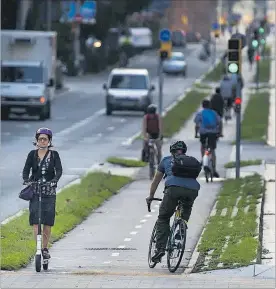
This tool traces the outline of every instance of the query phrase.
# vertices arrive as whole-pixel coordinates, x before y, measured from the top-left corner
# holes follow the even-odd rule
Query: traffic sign
[[[160,31],[159,37],[160,41],[165,42],[169,42],[171,39],[171,33],[169,29],[164,29]]]
[[[96,1],[94,1],[86,0],[81,6],[79,16],[77,12],[76,1],[62,1],[62,16],[60,20],[60,22],[72,22],[76,21],[78,22],[94,24],[96,21],[96,9],[97,11]]]
[[[216,23],[212,23],[212,30],[219,30],[220,28],[220,27],[219,23],[215,22]]]

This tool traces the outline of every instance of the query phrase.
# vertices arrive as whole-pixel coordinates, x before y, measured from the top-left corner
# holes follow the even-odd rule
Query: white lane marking
[[[115,257],[119,256],[119,253],[115,252],[117,253],[112,253],[112,255],[110,256]]]
[[[127,242],[131,241],[131,238],[125,238],[124,241]]]
[[[110,261],[106,261],[102,263],[106,264],[110,264],[112,262]]]
[[[142,225],[138,225],[134,227],[137,229],[142,228]]]
[[[118,246],[119,249],[123,249],[127,246],[123,245]]]
[[[97,136],[97,137],[101,137],[102,135],[102,133],[98,133]]]
[[[137,231],[133,231],[129,233],[132,235],[136,235],[137,233]]]
[[[123,118],[121,119],[120,120],[121,124],[122,123],[126,122],[126,120],[127,119]]]
[[[153,209],[150,211],[154,213],[156,211]]]
[[[158,208],[160,205],[155,205],[154,207]]]
[[[84,126],[91,122],[97,118],[105,112],[105,109],[102,109],[96,112],[91,116],[73,124],[73,125],[61,131],[56,134],[56,137],[63,137],[69,134],[83,126]]]
[[[134,140],[142,133],[140,131],[134,135],[123,142],[122,141],[121,145],[126,146],[127,146],[131,145]]]
[[[236,158],[236,145],[233,145],[232,148],[230,156],[230,161],[235,162]],[[243,146],[241,144],[240,149],[240,155],[241,155],[243,150]]]
[[[148,214],[144,216],[144,217],[148,218],[152,216],[151,214]]]
[[[116,128],[112,126],[110,127],[108,127],[107,129],[108,131],[112,131]]]
[[[146,219],[142,219],[140,222],[141,223],[145,223],[147,220]]]

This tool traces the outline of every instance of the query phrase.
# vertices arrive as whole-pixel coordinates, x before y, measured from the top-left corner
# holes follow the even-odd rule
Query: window
[[[180,61],[184,61],[185,60],[184,55],[172,55],[171,60]]]
[[[141,89],[145,90],[148,89],[147,86],[146,77],[143,75],[113,75],[110,87],[112,89]]]
[[[42,67],[30,67],[26,66],[16,67],[2,66],[1,69],[1,82],[5,82],[24,83],[43,83],[43,71]]]

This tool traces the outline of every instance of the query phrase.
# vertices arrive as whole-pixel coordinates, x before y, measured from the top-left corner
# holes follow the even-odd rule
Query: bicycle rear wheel
[[[154,255],[156,244],[156,223],[155,223],[150,240],[148,254],[148,264],[150,268],[154,268],[155,267],[157,263],[156,262],[152,262],[152,256]]]
[[[187,227],[185,222],[181,219],[179,219],[172,229],[170,235],[168,244],[167,261],[167,265],[170,272],[173,273],[178,269],[183,257],[184,251],[185,251]],[[175,240],[175,236],[179,231],[179,240]]]

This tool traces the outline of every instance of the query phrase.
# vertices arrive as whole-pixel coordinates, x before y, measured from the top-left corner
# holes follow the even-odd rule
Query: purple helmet
[[[40,128],[36,131],[35,138],[38,139],[39,135],[42,134],[48,135],[50,142],[52,139],[52,131],[48,128]]]

